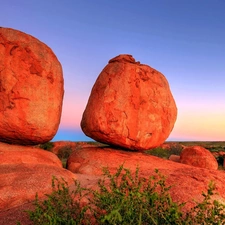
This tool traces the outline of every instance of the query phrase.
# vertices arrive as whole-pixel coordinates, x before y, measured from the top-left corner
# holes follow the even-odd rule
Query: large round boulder
[[[216,170],[218,169],[218,165],[217,161],[213,155],[210,151],[200,146],[192,146],[188,147],[185,147],[180,156],[180,161],[181,163],[191,165],[197,167],[204,168],[212,170]]]
[[[133,150],[144,150],[154,148],[162,144],[167,139],[173,128],[177,115],[177,110],[175,102],[171,93],[169,85],[164,75],[147,65],[141,64],[134,59],[131,55],[119,55],[109,61],[108,65],[102,70],[93,87],[85,110],[81,122],[81,128],[86,135],[97,141]]]
[[[0,141],[17,144],[35,144],[47,142],[52,139],[57,132],[61,116],[63,95],[64,93],[62,68],[60,63],[51,49],[46,45],[37,39],[27,34],[13,29],[0,27]]]

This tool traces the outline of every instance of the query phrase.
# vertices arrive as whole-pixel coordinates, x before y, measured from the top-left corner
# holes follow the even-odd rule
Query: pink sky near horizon
[[[183,98],[179,97],[173,95],[177,105],[178,110],[178,114],[177,119],[172,132],[169,137],[169,140],[186,140],[217,141],[224,141],[225,127],[225,104],[221,104],[220,102],[213,99],[206,99],[201,101],[201,105],[199,102],[194,103],[191,101],[201,98],[197,96],[193,96],[193,99],[183,102]],[[79,96],[69,96],[64,98],[64,103],[68,107],[64,107],[60,127],[66,129],[73,129],[80,130],[80,123],[82,116],[84,110],[90,93],[84,98],[79,98]]]

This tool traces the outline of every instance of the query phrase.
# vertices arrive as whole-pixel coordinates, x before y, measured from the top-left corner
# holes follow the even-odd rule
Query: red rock
[[[217,161],[210,151],[200,146],[191,146],[193,147],[188,147],[183,150],[180,156],[180,161],[181,163],[191,165],[197,167],[209,169],[213,170],[217,170],[218,169],[218,165]]]
[[[49,165],[62,168],[62,163],[56,155],[48,151],[42,150],[32,147],[28,147],[16,145],[12,145],[4,143],[0,143],[0,165],[8,165],[13,164],[11,165],[18,164],[31,164],[35,165],[40,164]]]
[[[19,224],[16,222],[20,221],[22,225],[33,225],[33,224],[32,220],[31,222],[28,215],[26,212],[26,210],[33,210],[34,208],[32,203],[26,203],[28,204],[24,204],[17,207],[13,207],[13,208],[1,211],[0,212],[0,225],[12,225]]]
[[[173,128],[177,114],[177,109],[166,78],[158,71],[148,66],[135,61],[131,55],[120,55],[108,61],[109,63],[100,74],[95,83],[91,92],[81,123],[81,128],[86,135],[100,142],[133,150],[144,150],[157,147],[163,143],[168,137]]]
[[[174,162],[178,162],[179,164],[180,160],[180,156],[178,155],[170,155],[169,160],[173,161]]]
[[[23,163],[25,164],[18,164],[0,165],[0,180],[1,184],[0,193],[0,211],[15,207],[32,201],[35,199],[36,192],[41,199],[48,193],[52,193],[52,177],[54,176],[60,179],[63,177],[67,182],[72,184],[76,176],[65,169],[55,166],[40,164],[29,164]]]
[[[44,143],[52,139],[56,133],[59,125],[61,115],[63,95],[64,94],[62,68],[60,63],[55,55],[49,47],[37,39],[29,35],[19,31],[8,28],[0,28],[0,122],[0,141],[10,143],[26,145]]]
[[[53,142],[53,146],[54,145],[52,149],[50,149],[50,151],[56,154],[60,154],[60,150],[61,151],[64,149],[71,149],[71,151],[75,151],[77,149],[81,148],[95,146],[99,144],[97,143],[80,142],[64,141],[55,141],[57,142]]]
[[[96,176],[101,176],[103,167],[108,167],[111,172],[115,173],[118,167],[123,164],[125,168],[127,168],[134,172],[139,165],[139,175],[142,177],[148,177],[154,174],[155,169],[158,169],[160,173],[166,176],[166,180],[167,184],[172,186],[170,193],[174,201],[179,202],[187,202],[186,209],[194,205],[193,200],[200,201],[203,199],[202,192],[206,192],[208,185],[211,181],[214,181],[216,185],[216,192],[220,193],[214,197],[225,202],[225,194],[224,185],[225,173],[217,170],[210,170],[191,166],[163,159],[143,153],[123,151],[110,148],[103,148],[93,147],[91,148],[86,148],[74,151],[69,158],[67,163],[68,169],[75,173],[78,177],[77,179],[82,181],[86,186],[95,188],[97,183]],[[89,176],[84,181],[84,175]],[[79,172],[81,176],[78,176]]]
[[[62,163],[57,157],[57,156],[50,152],[29,147],[21,146],[17,146],[0,143],[0,148],[0,206],[0,211],[6,210],[33,201],[37,192],[41,199],[45,194],[52,192],[52,177],[54,176],[60,179],[62,177],[71,185],[76,176],[68,170],[62,168]]]

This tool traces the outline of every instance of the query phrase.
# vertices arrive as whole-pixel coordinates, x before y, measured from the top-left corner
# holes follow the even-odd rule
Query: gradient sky
[[[143,0],[137,1],[125,0],[8,0],[1,2],[0,26],[14,28],[32,35],[48,45],[57,56],[63,67],[65,84],[65,95],[63,105],[63,111],[59,131],[53,140],[60,140],[83,141],[88,140],[81,131],[79,124],[92,87],[97,77],[110,59],[120,54],[132,54],[135,59],[156,69],[165,75],[168,81],[178,109],[178,117],[173,130],[168,140],[174,140],[225,141],[225,0]]]

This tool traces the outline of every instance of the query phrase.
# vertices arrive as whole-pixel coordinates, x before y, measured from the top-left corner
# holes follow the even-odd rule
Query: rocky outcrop
[[[59,125],[61,115],[63,94],[64,94],[62,68],[60,63],[55,55],[49,47],[37,39],[27,34],[13,29],[0,27],[0,141],[9,143],[26,145],[44,143],[52,139],[56,133]]]
[[[52,180],[53,176],[61,179],[62,176],[67,182],[72,184],[76,176],[68,170],[62,168],[62,163],[53,153],[46,151],[23,146],[18,146],[0,143],[0,201],[0,211],[2,211],[25,204],[34,200],[37,192],[41,199],[45,194],[52,192]]]
[[[73,173],[62,169],[55,158],[51,153],[45,151],[40,155],[40,159],[36,160],[40,150],[30,156],[33,160],[24,159],[24,153],[19,160],[19,154],[16,153],[16,149],[22,152],[26,151],[25,147],[17,146],[13,150],[13,146],[5,144],[0,144],[0,157],[5,147],[8,148],[10,152],[14,152],[17,157],[18,164],[10,162],[0,165],[0,221],[0,225],[14,225],[17,221],[21,221],[21,224],[32,224],[24,211],[33,207],[31,202],[35,192],[39,192],[39,196],[43,196],[43,193],[47,193],[51,192],[51,176],[62,177],[69,182],[73,182],[72,179],[76,179],[80,182],[82,187],[97,189],[98,180],[102,178],[102,167],[108,167],[111,172],[115,173],[120,165],[124,164],[124,167],[130,169],[133,173],[139,166],[139,176],[147,178],[155,174],[155,169],[165,176],[167,185],[171,185],[170,193],[174,201],[179,202],[187,202],[185,209],[191,208],[194,204],[194,200],[199,201],[203,200],[202,192],[206,192],[209,183],[212,181],[216,184],[216,192],[219,194],[214,196],[214,198],[224,203],[225,195],[224,186],[225,172],[218,170],[211,170],[192,166],[163,159],[140,152],[136,152],[112,148],[104,146],[96,145],[98,143],[82,143],[62,142],[54,142],[54,147],[52,150],[58,154],[58,149],[64,148],[70,146],[72,153],[67,162],[67,166]],[[31,148],[26,150],[31,153],[37,149]],[[171,142],[166,149],[170,149]],[[73,190],[73,184],[69,187]],[[46,156],[42,155],[46,152]]]
[[[118,167],[123,164],[125,168],[127,168],[134,172],[138,165],[139,169],[139,176],[148,178],[154,174],[155,169],[158,169],[160,173],[166,176],[166,180],[167,184],[172,186],[170,193],[174,201],[179,202],[187,202],[186,208],[190,207],[194,205],[194,200],[198,201],[202,201],[202,192],[206,192],[208,186],[211,181],[215,182],[216,186],[216,191],[219,195],[214,196],[218,199],[224,202],[225,198],[224,183],[225,173],[217,170],[210,170],[187,165],[166,160],[139,152],[131,152],[109,148],[90,147],[74,151],[71,155],[68,160],[67,166],[73,173],[80,174],[78,177],[86,186],[95,188],[96,184],[96,176],[101,176],[103,167],[108,167],[111,172],[115,173]],[[84,179],[87,175],[86,182]]]
[[[62,169],[62,163],[56,155],[48,151],[42,150],[32,147],[28,147],[16,145],[11,145],[4,143],[0,143],[0,166],[4,165],[27,164],[40,165],[40,164],[58,167]]]
[[[213,170],[217,170],[218,169],[218,165],[217,161],[210,151],[200,146],[191,146],[193,147],[188,147],[183,150],[180,156],[180,161],[181,163],[191,165],[197,167],[209,169]]]
[[[86,135],[100,142],[133,150],[144,150],[156,147],[162,144],[168,137],[173,128],[177,114],[177,109],[166,78],[158,71],[146,65],[141,64],[134,59],[131,55],[119,55],[109,61],[108,65],[102,71],[96,81],[91,92],[88,102],[81,121],[81,128]]]
[[[180,156],[178,155],[172,155],[174,154],[170,155],[169,160],[170,160],[174,162],[178,162],[179,164],[180,160]]]

